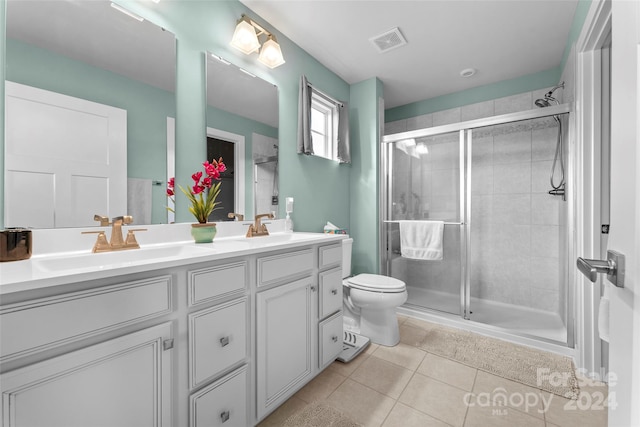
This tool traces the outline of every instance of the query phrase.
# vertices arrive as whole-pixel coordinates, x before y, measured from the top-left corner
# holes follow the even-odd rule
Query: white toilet
[[[351,277],[351,260],[353,239],[347,238],[342,241],[343,257],[343,280],[344,302],[345,330],[359,334],[369,338],[372,342],[386,346],[395,346],[399,341],[399,329],[395,310],[407,300],[406,284],[402,281],[391,277],[373,274],[361,274]]]

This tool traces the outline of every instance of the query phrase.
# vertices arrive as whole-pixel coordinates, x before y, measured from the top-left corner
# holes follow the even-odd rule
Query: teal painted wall
[[[206,122],[204,57],[203,52],[211,51],[279,87],[279,148],[280,197],[294,197],[295,204],[293,216],[295,231],[321,231],[325,221],[331,221],[345,227],[349,227],[349,188],[350,166],[318,158],[298,155],[296,151],[298,88],[300,75],[305,74],[311,83],[331,96],[343,100],[349,99],[349,85],[288,39],[265,21],[237,1],[162,1],[158,3],[119,0],[120,4],[174,33],[177,39],[177,69],[176,176],[189,177],[204,155]],[[272,71],[258,62],[256,54],[247,56],[230,47],[229,42],[237,21],[243,12],[276,34],[286,60],[285,64]],[[183,198],[178,197],[177,222],[191,222],[191,216],[185,207]],[[284,204],[280,204],[279,216],[284,216]]]
[[[591,6],[592,0],[579,0],[565,46],[563,55],[560,65],[551,69],[492,84],[485,85],[454,93],[444,95],[388,109],[385,112],[385,122],[390,122],[472,104],[485,101],[549,87],[558,84],[564,70],[571,48],[578,38],[584,24],[588,11]]]
[[[498,98],[548,87],[557,84],[561,76],[561,70],[559,66],[550,70],[492,84],[477,87],[462,91],[388,109],[385,112],[385,123],[394,121],[458,107]]]
[[[383,85],[379,79],[373,78],[351,86],[350,108],[349,106],[352,159],[351,180],[351,221],[350,235],[354,238],[352,258],[352,272],[356,274],[365,272],[374,273],[379,272],[379,177],[380,147],[379,98],[383,98]]]
[[[204,52],[211,51],[279,87],[280,196],[295,198],[294,224],[297,231],[320,231],[327,220],[345,227],[349,227],[349,192],[350,166],[318,158],[303,156],[296,153],[298,86],[300,75],[305,74],[311,82],[324,92],[337,99],[348,100],[350,91],[350,86],[237,0],[219,1],[162,1],[158,3],[129,0],[115,1],[176,35],[177,43],[177,72],[175,109],[176,117],[176,178],[188,179],[195,169],[199,168],[206,153],[206,83]],[[230,47],[229,42],[237,21],[244,12],[275,34],[282,48],[286,63],[273,71],[258,62],[256,54],[247,56]],[[185,198],[177,197],[176,221],[181,222],[192,222],[192,215],[188,212]],[[0,144],[4,148],[4,132],[0,132]],[[6,7],[5,0],[1,0],[3,16]],[[2,30],[0,44],[4,44],[5,36]],[[284,216],[284,208],[282,203],[279,215]],[[0,103],[4,103],[4,89]],[[135,169],[130,173],[135,177]],[[1,57],[5,58],[4,48]]]
[[[127,78],[121,75],[91,66],[13,39],[6,39],[6,79],[15,82],[120,108],[127,111],[127,177],[166,181],[166,139],[166,116],[175,117],[175,105],[174,94]],[[152,223],[167,223],[165,185],[152,187],[153,208],[152,213]]]

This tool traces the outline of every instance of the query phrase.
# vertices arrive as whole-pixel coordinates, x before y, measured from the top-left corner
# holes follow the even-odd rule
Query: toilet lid
[[[361,274],[348,278],[347,281],[350,287],[365,290],[383,292],[403,292],[406,288],[405,283],[402,281],[391,277],[373,274]]]

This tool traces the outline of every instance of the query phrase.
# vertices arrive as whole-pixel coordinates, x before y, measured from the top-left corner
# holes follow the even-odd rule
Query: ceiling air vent
[[[404,45],[408,43],[400,31],[398,27],[396,27],[380,35],[373,37],[369,39],[375,46],[379,53],[384,53]]]

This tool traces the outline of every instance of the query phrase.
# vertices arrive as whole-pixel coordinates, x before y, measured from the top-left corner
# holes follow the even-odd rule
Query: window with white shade
[[[329,99],[316,91],[312,91],[311,114],[311,132],[314,155],[337,161],[339,160],[337,156],[338,108],[335,101]]]

